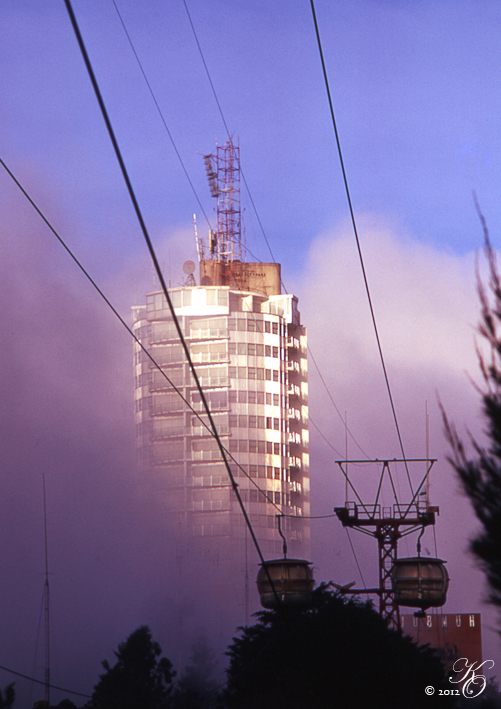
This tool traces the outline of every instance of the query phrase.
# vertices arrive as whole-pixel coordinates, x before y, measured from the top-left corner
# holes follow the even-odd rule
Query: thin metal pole
[[[45,605],[44,609],[45,625],[45,699],[48,708],[50,705],[50,616],[49,593],[48,549],[47,520],[46,498],[45,473],[43,473],[43,492],[44,514],[44,529],[45,551],[45,576],[44,591]]]

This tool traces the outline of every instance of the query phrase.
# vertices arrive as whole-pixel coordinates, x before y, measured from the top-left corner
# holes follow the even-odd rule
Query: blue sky
[[[437,392],[457,423],[479,433],[478,398],[465,373],[477,377],[473,330],[478,317],[474,254],[482,245],[482,232],[471,194],[475,189],[495,246],[500,244],[501,94],[497,74],[501,61],[501,7],[498,2],[450,0],[414,2],[317,0],[316,8],[341,143],[372,294],[407,455],[424,456],[424,407],[429,404],[431,455],[441,458],[431,495],[442,511],[437,525],[438,553],[450,561],[452,613],[482,610],[492,627],[494,616],[483,604],[483,578],[465,551],[475,524],[444,457],[447,453],[437,406]],[[35,629],[42,556],[40,544],[40,468],[46,469],[55,548],[54,561],[60,596],[59,644],[60,682],[72,677],[65,632],[79,639],[79,657],[90,657],[79,689],[89,690],[100,669],[98,664],[138,624],[158,620],[159,611],[139,583],[130,582],[130,608],[109,612],[122,588],[122,523],[130,502],[126,488],[117,492],[131,459],[131,342],[4,173],[0,175],[0,264],[4,311],[2,418],[5,424],[1,445],[8,469],[0,510],[9,547],[0,552],[15,584],[3,579],[3,593],[22,616],[31,608],[18,643],[0,663],[30,672],[22,663]],[[371,327],[334,138],[309,1],[186,0],[228,128],[240,143],[242,168],[275,259],[281,263],[285,287],[298,294],[313,353],[339,409],[363,447],[377,457],[399,455]],[[62,0],[4,0],[0,6],[0,155],[126,318],[152,282],[146,250]],[[111,0],[74,0],[74,8],[123,154],[160,259],[173,286],[182,283],[182,261],[196,258],[192,219],[196,212],[199,234],[206,236],[208,227],[148,91]],[[138,2],[115,0],[195,190],[212,224],[216,222],[202,158],[227,138],[182,0]],[[358,574],[338,522],[314,523],[316,577],[351,582]],[[311,429],[312,491],[315,514],[327,513],[343,502],[344,484],[334,476],[333,453]],[[310,362],[310,415],[339,452],[344,451],[345,431]],[[271,258],[246,190],[241,193],[248,247],[263,262]],[[91,597],[100,631],[82,627],[78,614]],[[359,546],[369,582],[376,551]],[[1,618],[8,632],[16,633],[15,615],[6,603]],[[22,508],[23,531],[19,542],[14,511]],[[102,539],[110,535],[120,553],[102,549]],[[75,544],[83,565],[75,577]],[[495,648],[493,632],[485,656]],[[15,593],[22,584],[26,598]]]
[[[494,76],[501,50],[498,33],[499,8],[495,2],[390,3],[386,2],[318,2],[316,8],[349,182],[355,210],[392,216],[415,238],[462,254],[477,247],[481,239],[470,193],[475,189],[494,235],[498,221],[499,139],[497,124],[500,99]],[[315,234],[346,215],[346,206],[309,3],[294,0],[286,3],[191,2],[188,6],[229,130],[240,140],[243,170],[276,259],[291,273],[297,270]],[[72,219],[85,240],[112,243],[124,238],[124,257],[142,248],[125,191],[63,4],[49,1],[41,4],[20,1],[2,4],[2,80],[4,160],[35,173],[51,191],[52,202]],[[122,149],[151,232],[169,232],[189,223],[195,211],[202,230],[206,225],[143,80],[111,0],[107,3],[75,2],[75,10]],[[180,154],[208,215],[213,213],[201,157],[227,138],[182,1],[141,5],[123,0],[118,6]],[[247,195],[243,195],[248,242],[263,260],[269,257]]]

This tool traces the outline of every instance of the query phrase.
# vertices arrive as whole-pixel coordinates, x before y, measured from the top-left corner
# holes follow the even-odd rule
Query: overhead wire
[[[70,0],[65,0],[66,5],[72,26],[85,64],[111,141],[144,238],[151,257],[171,314],[175,327],[194,381],[202,401],[223,461],[230,479],[231,485],[265,573],[273,591],[278,607],[283,615],[284,611],[283,605],[272,580],[261,549],[229,463],[226,453],[215,424],[206,398],[194,365],[167,287],[147,228],[131,182],[96,78],[71,4]],[[287,618],[284,614],[284,620],[287,625]]]
[[[38,684],[46,685],[47,684],[45,680],[39,680],[35,678],[11,669],[4,666],[0,664],[0,669],[14,675]],[[90,695],[72,690],[52,684],[48,684],[50,688],[58,690],[74,695],[90,699],[93,697]]]
[[[21,192],[41,218],[68,254],[123,326],[152,364],[166,380],[188,408],[198,419],[209,434],[213,436],[213,431],[200,414],[185,397],[183,393],[174,383],[146,347],[129,326],[96,282],[88,272],[26,190],[1,157],[0,164],[4,169]],[[279,506],[270,498],[265,490],[258,485],[252,477],[232,454],[225,448],[226,454],[238,468],[267,500],[271,504],[280,512]]]
[[[211,224],[185,165],[181,155],[178,149],[156,97],[131,38],[115,0],[112,0],[114,6],[123,29],[141,72],[155,106],[175,152],[190,186],[210,229]]]
[[[311,7],[317,42],[328,101],[330,112],[344,184],[352,224],[368,302],[386,387],[400,448],[404,461],[406,460],[403,443],[385,362],[373,305],[360,241],[347,177],[333,105],[319,30],[315,9],[314,0],[310,0]],[[412,494],[414,494],[412,483],[406,461],[405,462],[407,477]]]
[[[198,203],[210,228],[212,227],[196,190],[185,166],[151,85],[149,81],[124,20],[120,12],[115,0],[112,0],[114,6],[133,53],[166,131]],[[183,0],[192,31],[205,69],[227,133],[231,140],[231,137],[209,70],[204,57],[198,37],[185,0]],[[241,166],[239,166],[247,191],[267,245],[273,262],[276,263],[275,259],[248,186]],[[343,420],[312,353],[310,346],[308,344],[308,351],[324,386],[335,409],[339,416]],[[339,454],[320,430],[310,415],[309,420],[332,449]],[[346,425],[349,434],[364,455],[367,455],[358,443],[353,434]],[[257,261],[261,261],[247,247],[246,251]],[[285,292],[288,293],[282,279],[280,279]],[[242,293],[239,283],[235,283],[237,289]],[[305,329],[301,327],[303,334]],[[262,489],[258,488],[264,493]]]
[[[213,94],[224,126],[228,137],[231,141],[232,137],[208,67],[186,0],[182,0],[184,5],[192,32]],[[317,363],[312,353],[310,346],[308,344],[307,348],[324,387],[335,409],[353,441],[361,451],[365,455],[369,458],[368,454],[363,450],[344,420],[321,373]],[[273,263],[277,263],[274,255],[249,187],[243,169],[241,169],[242,178],[264,239],[267,246]],[[288,292],[282,279],[281,284],[287,294]],[[313,423],[313,420],[309,416],[309,420]],[[314,424],[317,429],[319,428]]]

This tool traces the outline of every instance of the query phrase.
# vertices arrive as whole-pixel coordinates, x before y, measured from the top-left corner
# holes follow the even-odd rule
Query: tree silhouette
[[[3,692],[0,689],[0,709],[10,709],[14,702],[15,696],[14,683],[12,683],[7,686]]]
[[[441,662],[428,647],[419,647],[408,637],[388,628],[384,619],[372,608],[372,604],[343,598],[321,586],[313,592],[313,608],[305,612],[288,613],[285,623],[281,613],[267,611],[258,613],[258,622],[251,627],[241,628],[241,637],[234,638],[228,652],[230,659],[227,687],[221,698],[225,709],[324,709],[329,706],[338,709],[379,706],[389,709],[414,709],[453,706],[453,697],[437,695],[440,688],[450,690]],[[427,696],[424,689],[433,685],[436,695]]]
[[[489,601],[501,608],[501,332],[501,283],[494,253],[484,219],[480,213],[484,230],[485,242],[484,250],[489,268],[487,287],[483,284],[477,271],[478,290],[481,306],[481,321],[477,329],[489,348],[486,356],[477,345],[477,353],[485,389],[479,389],[486,426],[485,431],[489,442],[485,448],[469,435],[474,454],[470,457],[454,426],[442,409],[447,437],[451,445],[452,455],[449,459],[458,475],[465,493],[470,500],[474,511],[482,526],[482,531],[471,541],[470,546],[486,576],[490,588]]]
[[[100,680],[94,689],[91,706],[101,709],[168,709],[170,702],[174,674],[171,663],[166,657],[159,659],[162,651],[158,643],[152,640],[150,629],[146,626],[141,626],[119,645],[116,655],[117,661],[113,668],[105,659],[102,664],[107,673],[100,675]]]
[[[181,675],[177,683],[177,689],[175,707],[181,709],[211,709],[216,706],[216,682],[214,678],[216,664],[213,651],[209,645],[205,635],[201,635],[193,644],[191,650],[190,662]]]

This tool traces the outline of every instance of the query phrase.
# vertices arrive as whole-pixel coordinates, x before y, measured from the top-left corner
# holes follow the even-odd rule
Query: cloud
[[[474,339],[479,310],[475,279],[475,254],[460,256],[417,241],[384,218],[367,214],[357,221],[375,316],[406,457],[426,458],[425,403],[428,409],[430,428],[430,457],[438,459],[432,472],[430,502],[441,507],[436,526],[437,552],[433,533],[428,529],[423,539],[423,549],[447,559],[451,582],[447,612],[483,611],[485,623],[496,624],[493,609],[481,604],[485,596],[485,581],[466,549],[477,524],[447,460],[448,450],[436,397],[438,393],[450,417],[462,432],[465,426],[482,439],[479,397],[467,374],[479,381]],[[402,458],[386,389],[353,232],[349,224],[341,224],[323,233],[313,242],[299,290],[303,323],[307,326],[312,356],[309,362],[310,416],[337,452],[333,451],[310,424],[311,481],[313,514],[327,514],[345,502],[345,484],[335,460],[345,458],[345,414],[353,437],[348,436],[348,459],[378,458],[383,459]],[[337,520],[328,526],[321,520],[312,522],[313,554],[321,577],[346,582],[360,578],[346,534]],[[377,544],[352,531],[351,538],[367,585],[377,584]],[[369,473],[353,466],[350,474],[364,502],[374,502],[378,471]],[[401,465],[397,477],[399,500],[409,501],[405,470]],[[416,554],[415,538],[402,539],[400,555]],[[411,477],[420,482],[424,468],[416,473],[411,469]],[[317,363],[330,395],[315,369],[313,357]],[[387,491],[386,504],[392,504],[392,493]]]

